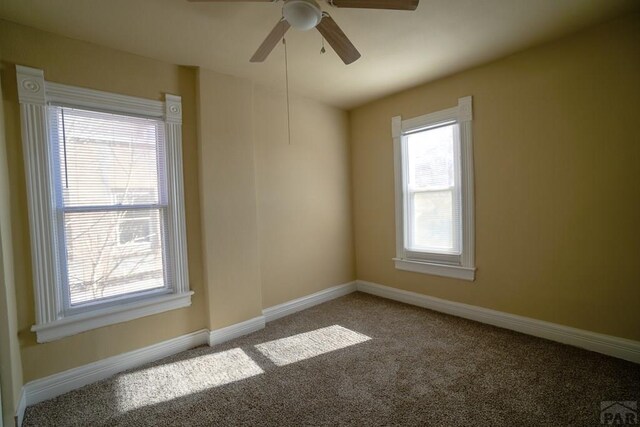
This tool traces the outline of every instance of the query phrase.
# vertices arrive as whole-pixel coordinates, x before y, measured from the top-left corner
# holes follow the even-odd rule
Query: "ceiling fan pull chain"
[[[324,37],[321,37],[322,42],[322,46],[320,52],[322,54],[326,53],[326,51],[324,45]]]
[[[291,145],[291,137],[290,114],[290,107],[289,90],[288,67],[288,56],[286,40],[283,36],[282,42],[283,40],[285,55],[285,68],[286,90],[287,117],[288,142],[289,145]]]

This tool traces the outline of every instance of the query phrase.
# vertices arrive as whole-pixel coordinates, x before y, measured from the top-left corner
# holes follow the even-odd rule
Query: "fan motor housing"
[[[284,3],[283,10],[283,15],[286,21],[293,27],[299,30],[305,31],[316,27],[320,22],[322,18],[322,10],[316,1],[312,0],[288,0]]]

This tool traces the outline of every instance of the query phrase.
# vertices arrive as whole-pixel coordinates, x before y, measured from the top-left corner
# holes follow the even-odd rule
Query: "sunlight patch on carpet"
[[[256,345],[256,349],[278,366],[282,366],[341,349],[370,340],[371,338],[338,325],[331,326],[292,336]]]
[[[130,373],[120,375],[115,380],[117,391],[119,410],[125,412],[138,408],[163,402],[252,377],[264,372],[244,351],[238,348],[213,354],[207,354],[189,359],[161,365]]]

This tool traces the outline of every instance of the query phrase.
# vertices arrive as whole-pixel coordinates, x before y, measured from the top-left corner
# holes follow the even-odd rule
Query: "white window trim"
[[[472,131],[472,96],[459,98],[457,106],[436,112],[404,120],[400,115],[392,118],[392,133],[394,148],[395,194],[396,216],[396,256],[393,260],[397,269],[473,281],[475,277],[475,252],[473,158]],[[453,264],[444,256],[433,254],[417,257],[415,253],[405,249],[405,239],[406,231],[404,206],[405,202],[404,177],[402,159],[402,138],[404,134],[422,128],[453,121],[459,123],[460,139],[461,174],[462,232],[462,253],[457,264]]]
[[[27,185],[35,302],[36,323],[31,329],[37,333],[37,342],[46,342],[88,330],[192,305],[189,287],[182,165],[182,114],[181,97],[165,93],[165,102],[144,99],[65,85],[44,81],[44,71],[17,65],[18,92],[21,114],[23,152]],[[60,272],[57,245],[57,230],[54,205],[54,185],[51,174],[52,166],[49,152],[47,106],[51,103],[111,112],[137,115],[161,119],[165,122],[166,136],[167,175],[169,206],[167,210],[169,227],[168,241],[170,258],[174,260],[174,288],[172,293],[131,301],[64,317],[60,281]]]

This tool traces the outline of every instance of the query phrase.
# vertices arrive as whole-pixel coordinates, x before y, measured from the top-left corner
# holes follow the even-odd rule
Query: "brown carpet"
[[[600,425],[600,401],[640,401],[640,365],[509,331],[360,293],[355,293],[267,324],[266,329],[213,348],[200,347],[80,389],[28,408],[25,420],[26,426],[123,426],[346,425],[449,425],[453,426],[526,425]]]

